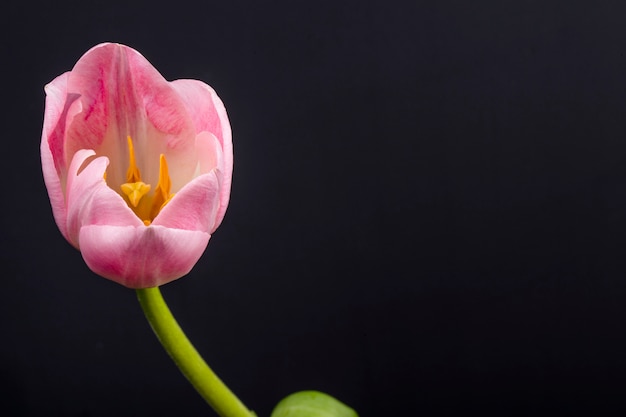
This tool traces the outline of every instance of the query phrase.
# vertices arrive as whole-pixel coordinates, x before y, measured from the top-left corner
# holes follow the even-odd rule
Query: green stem
[[[176,321],[164,300],[158,287],[143,289],[137,289],[137,295],[142,309],[151,326],[164,348],[185,376],[198,392],[221,417],[255,417],[254,413],[247,409],[243,404],[218,377],[205,362],[188,339]]]

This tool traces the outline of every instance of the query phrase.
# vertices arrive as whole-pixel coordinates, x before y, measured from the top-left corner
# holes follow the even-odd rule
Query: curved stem
[[[142,309],[151,326],[164,348],[185,376],[198,392],[221,417],[255,417],[254,413],[247,409],[243,404],[218,377],[205,362],[188,339],[176,321],[164,300],[158,287],[143,289],[137,289],[137,295]]]

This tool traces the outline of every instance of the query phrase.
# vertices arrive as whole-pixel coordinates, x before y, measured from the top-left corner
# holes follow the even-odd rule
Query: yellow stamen
[[[160,154],[159,178],[158,183],[155,189],[155,195],[152,203],[151,216],[153,219],[174,195],[170,193],[171,187],[171,182],[167,162],[164,154]]]
[[[170,201],[174,194],[170,194],[171,188],[171,182],[167,162],[164,154],[160,155],[159,164],[160,162],[158,182],[153,195],[148,195],[152,186],[141,181],[141,175],[136,163],[134,148],[132,140],[128,135],[127,140],[129,152],[129,165],[126,177],[127,182],[121,185],[121,191],[128,201],[129,205],[146,226],[150,225],[152,221],[158,214],[163,207]]]
[[[171,183],[167,162],[164,154],[161,154],[160,157],[159,178],[157,186],[155,190],[156,196],[155,200],[159,198],[159,197],[163,200],[161,204],[168,199],[170,195]]]

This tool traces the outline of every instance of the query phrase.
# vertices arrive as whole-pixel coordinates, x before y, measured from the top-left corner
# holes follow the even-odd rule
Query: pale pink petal
[[[198,175],[207,173],[215,169],[219,169],[223,167],[223,155],[221,146],[214,134],[207,131],[201,131],[196,137],[195,144],[196,152],[198,159]]]
[[[226,158],[225,163],[225,174],[230,175],[233,163],[232,158],[233,149],[232,146],[232,133],[228,117],[222,101],[211,87],[201,81],[186,79],[175,80],[170,83],[175,90],[179,93],[189,113],[195,129],[197,133],[207,131],[214,134],[217,138],[221,145]]]
[[[233,151],[231,127],[223,103],[212,88],[201,81],[184,79],[172,81],[171,85],[178,91],[190,115],[197,133],[208,131],[216,136],[222,148],[223,159],[220,168],[223,179],[220,184],[220,206],[217,213],[216,227],[221,223],[229,202],[233,168]]]
[[[214,169],[220,189],[219,196],[216,198],[220,200],[215,216],[213,231],[220,225],[224,217],[227,206],[230,193],[229,190],[231,178],[226,178],[224,171],[224,163],[225,157],[222,151],[221,145],[213,134],[205,131],[199,134],[196,138],[196,148],[199,160],[199,172],[204,173]]]
[[[165,228],[160,226],[139,227],[123,226],[94,225],[83,227],[80,232],[81,252],[86,263],[93,272],[130,288],[146,288],[159,286],[181,277],[189,272],[201,256],[208,243],[210,235],[204,232]]]
[[[143,222],[133,213],[121,196],[107,186],[103,176],[108,164],[108,159],[102,156],[87,162],[95,153],[90,150],[81,150],[75,154],[68,171],[67,192],[67,226],[68,240],[76,247],[82,249],[79,238],[80,229],[87,225],[115,225],[143,226]]]
[[[219,203],[219,186],[217,178],[214,171],[197,177],[180,190],[161,211],[151,224],[177,229],[196,230],[211,233],[215,230],[215,217]]]
[[[212,95],[212,99],[221,121],[222,131],[223,163],[222,174],[223,179],[220,184],[220,206],[216,215],[216,223],[215,227],[218,227],[223,219],[229,202],[233,170],[233,150],[231,126],[228,120],[225,108],[221,100],[211,88]]]

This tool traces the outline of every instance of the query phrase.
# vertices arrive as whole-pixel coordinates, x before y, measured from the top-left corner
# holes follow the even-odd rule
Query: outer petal
[[[233,149],[231,128],[224,105],[213,89],[201,81],[195,80],[176,80],[170,83],[179,93],[190,115],[197,133],[207,131],[215,135],[222,148],[222,162],[218,168],[221,174],[220,206],[216,215],[216,221],[215,228],[217,228],[223,219],[230,197],[233,167]]]
[[[81,253],[89,268],[96,273],[130,288],[146,288],[159,286],[181,277],[190,271],[202,254],[208,243],[210,235],[204,232],[174,229],[157,226],[142,227],[122,226],[93,225],[84,227],[80,230]]]
[[[63,152],[66,117],[69,106],[78,97],[74,95],[67,96],[67,80],[70,73],[65,73],[54,80],[45,87],[46,95],[45,111],[40,150],[41,152],[42,168],[45,184],[48,191],[55,220],[63,236],[68,239],[66,223],[66,207],[63,187],[66,173],[66,163]]]

